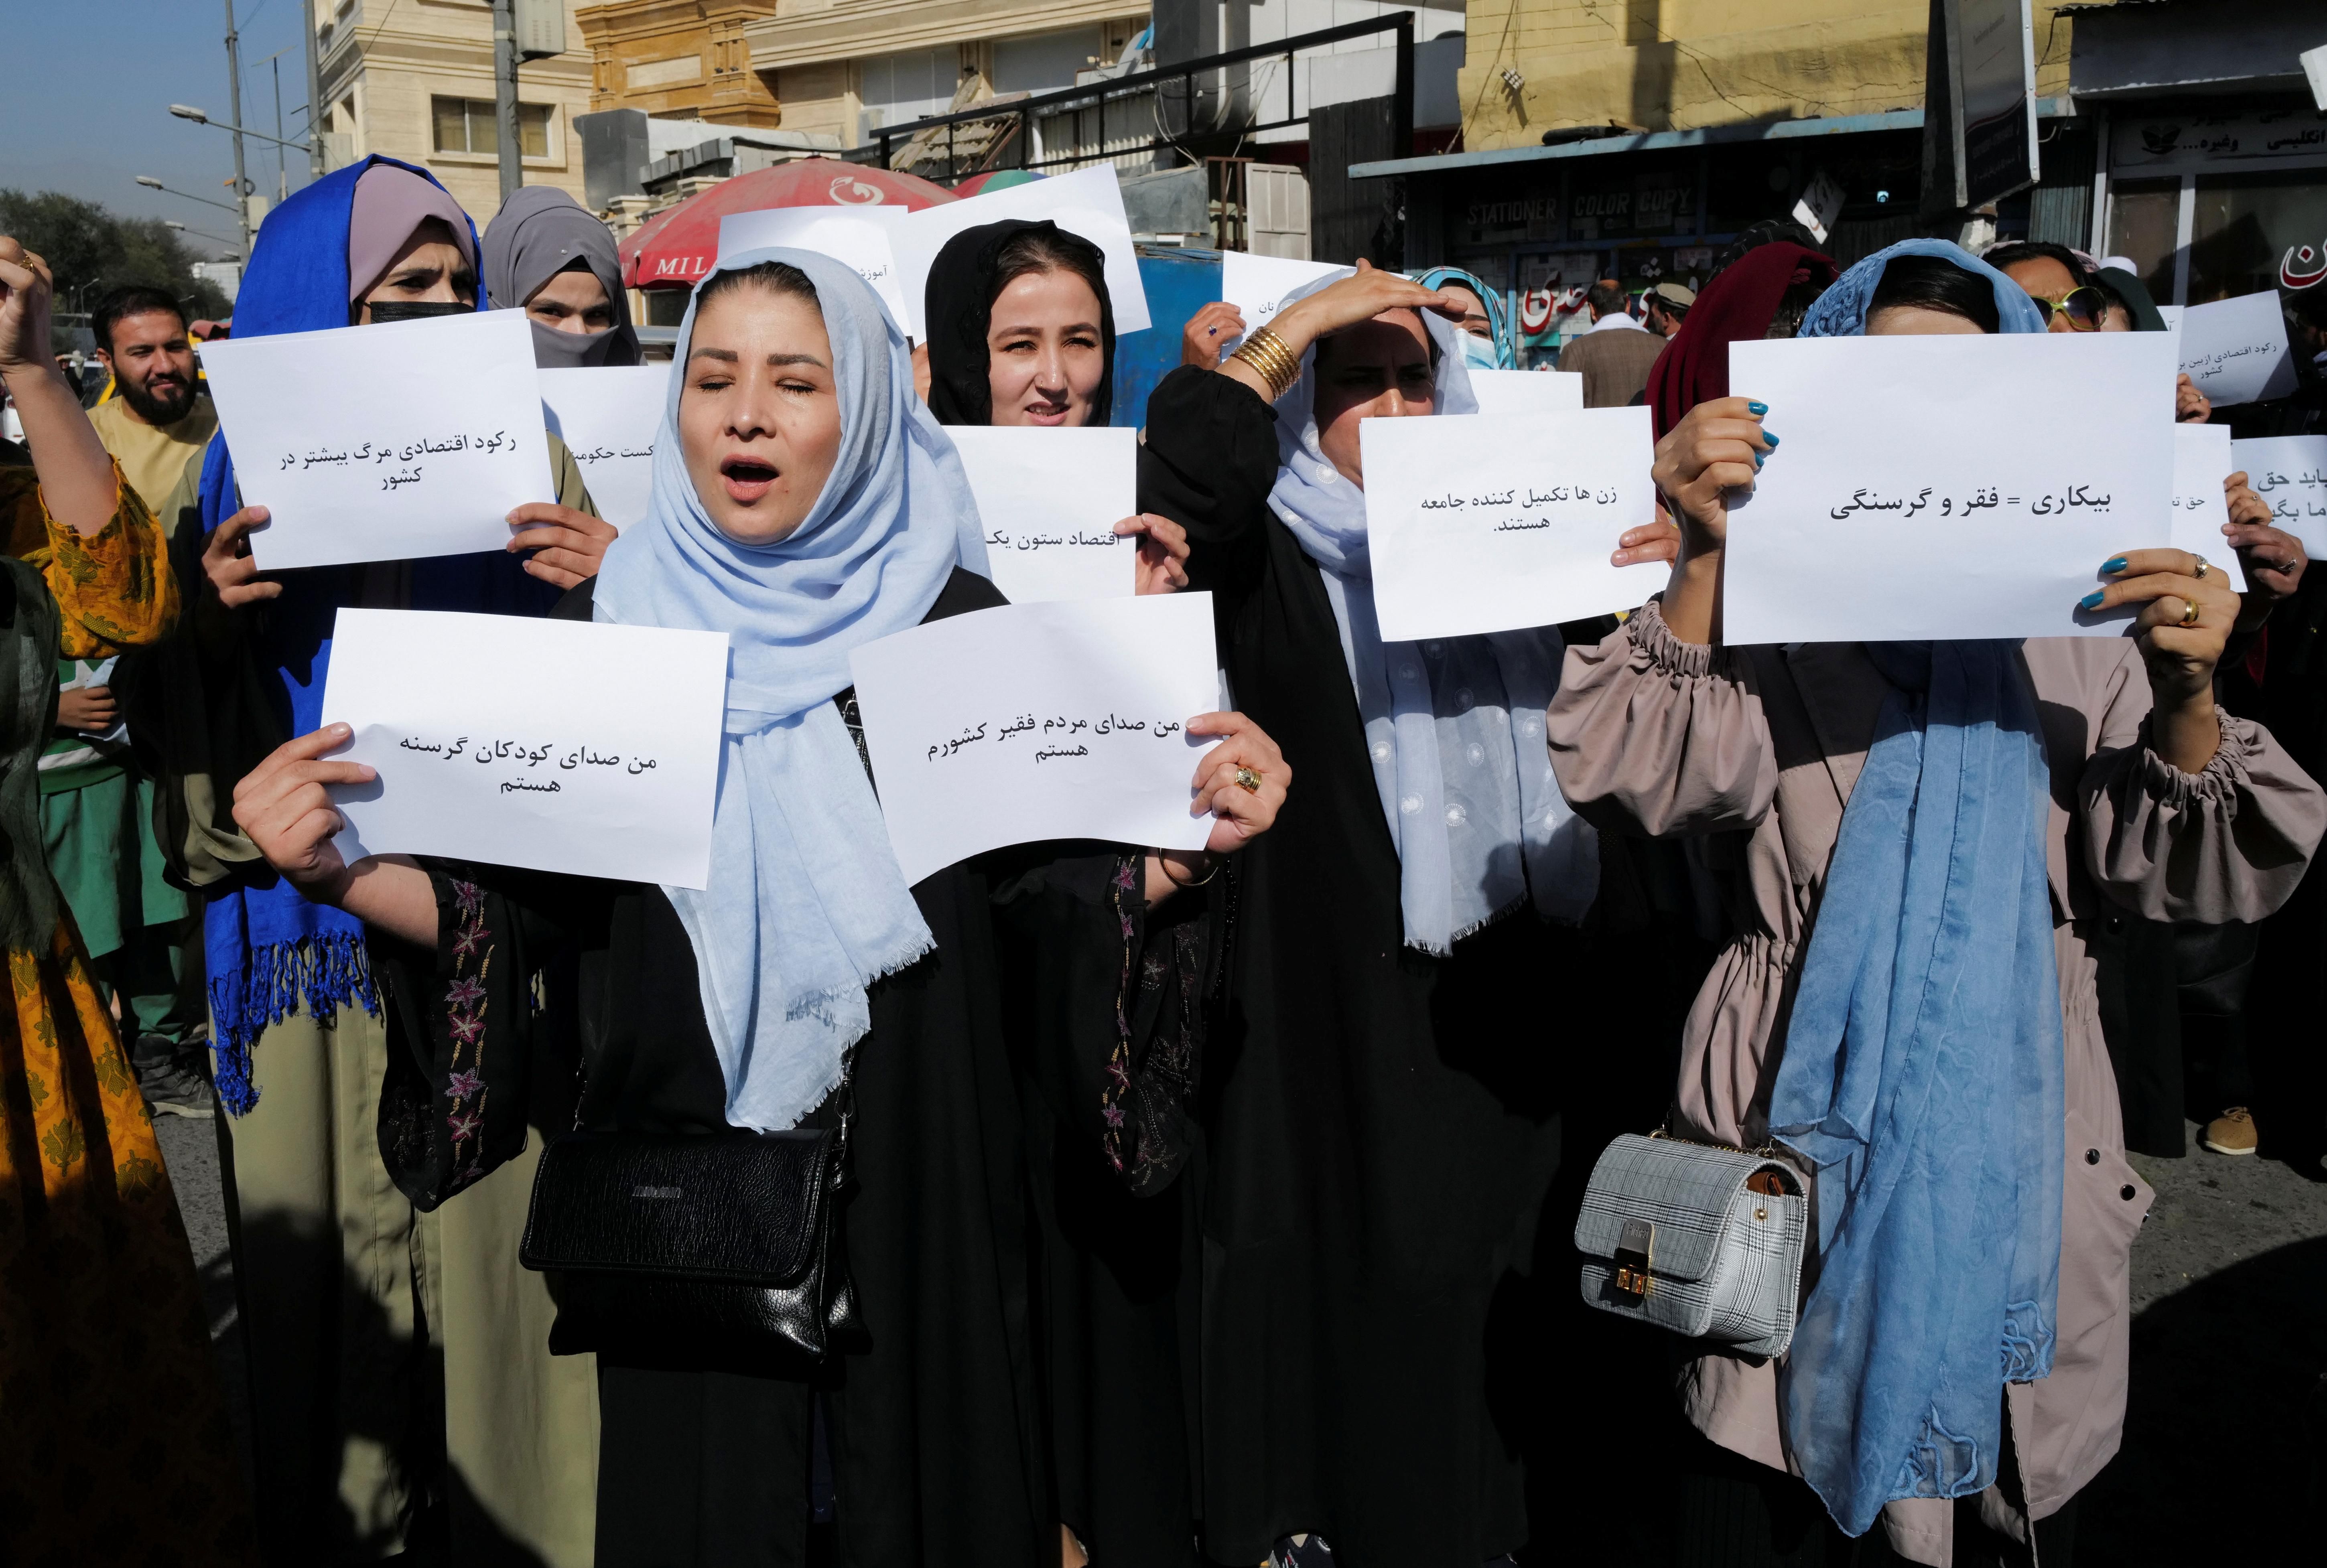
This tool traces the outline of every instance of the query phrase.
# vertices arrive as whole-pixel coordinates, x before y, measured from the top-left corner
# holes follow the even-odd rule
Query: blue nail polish
[[[1754,466],[1758,471],[1762,467],[1766,457],[1766,453],[1755,453],[1753,459]]]
[[[1780,438],[1765,429],[1762,433],[1763,438],[1769,448],[1773,449],[1780,443]]]
[[[2105,591],[2097,590],[2083,598],[2079,602],[2081,608],[2089,611],[2099,609],[2105,597]]]
[[[2112,574],[2124,571],[2127,565],[2126,559],[2122,556],[2114,556],[2105,563],[2101,569],[2102,574]]]
[[[1749,400],[1748,406],[1750,413],[1758,417],[1766,415],[1768,411],[1768,406],[1759,401],[1753,400]]]

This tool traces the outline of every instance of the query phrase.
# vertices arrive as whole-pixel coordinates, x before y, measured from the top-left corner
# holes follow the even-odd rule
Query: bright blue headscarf
[[[696,951],[704,1009],[725,1076],[729,1121],[763,1130],[792,1126],[839,1083],[846,1051],[871,1027],[865,986],[930,953],[934,943],[897,863],[853,738],[831,699],[850,686],[849,650],[922,622],[958,564],[983,575],[988,566],[977,509],[953,444],[916,396],[908,342],[855,270],[816,253],[771,247],[729,256],[699,285],[678,334],[678,360],[654,460],[650,514],[610,547],[593,596],[600,621],[722,631],[731,639],[727,708],[707,890],[666,889]],[[771,261],[791,265],[812,281],[832,346],[843,444],[817,506],[795,532],[774,545],[741,545],[719,531],[689,479],[677,423],[697,304],[714,277]]]
[[[264,881],[231,883],[211,894],[205,911],[205,936],[218,1087],[227,1109],[239,1115],[256,1105],[250,1050],[260,1031],[304,1006],[318,1019],[358,1001],[376,1013],[379,1003],[366,959],[362,922],[335,908],[309,901],[288,883],[269,874]],[[236,302],[233,332],[238,338],[347,327],[350,314],[349,234],[356,183],[373,164],[389,163],[435,182],[425,171],[376,155],[312,182],[273,210],[261,230]],[[258,610],[240,612],[257,632],[259,662],[274,671],[268,694],[286,734],[300,735],[318,727],[336,611],[357,600],[363,567],[317,567],[282,573],[283,594]],[[540,614],[556,602],[557,590],[526,574],[516,556],[499,553],[416,561],[411,566],[411,608]],[[224,435],[219,434],[206,450],[201,481],[201,522],[206,534],[239,509],[238,492]],[[487,306],[481,280],[477,305]]]
[[[1490,320],[1494,355],[1494,369],[1519,369],[1516,339],[1501,290],[1491,289],[1472,273],[1452,266],[1438,266],[1410,275],[1425,288],[1438,289],[1451,284],[1469,289],[1482,301]]]
[[[2062,1033],[2044,841],[2050,786],[2033,700],[2014,641],[1865,644],[1892,686],[1839,831],[1771,1092],[1771,1133],[1817,1165],[1822,1261],[1780,1378],[1787,1441],[1802,1472],[1843,1530],[1861,1535],[1892,1498],[1958,1497],[1985,1489],[1997,1476],[2004,1385],[2048,1376],[2054,1353],[2064,1151]],[[1810,311],[1802,336],[1859,336],[1883,269],[1897,256],[1938,256],[1992,284],[2005,331],[2042,332],[2043,316],[2012,280],[1947,242],[1911,239],[1853,266]]]

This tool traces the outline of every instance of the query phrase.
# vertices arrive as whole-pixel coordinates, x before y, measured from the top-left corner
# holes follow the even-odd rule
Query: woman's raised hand
[[[1238,308],[1228,301],[1213,301],[1203,305],[1183,328],[1182,364],[1208,369],[1216,369],[1228,346],[1245,332],[1248,327]]]
[[[1185,734],[1223,736],[1223,740],[1201,760],[1192,779],[1192,816],[1210,812],[1216,819],[1205,849],[1214,854],[1234,853],[1271,828],[1287,794],[1292,774],[1275,742],[1254,722],[1238,711],[1208,713],[1187,721]]]
[[[333,840],[345,823],[329,798],[326,785],[369,782],[378,776],[372,768],[357,762],[324,761],[324,753],[347,744],[352,734],[349,725],[336,723],[282,744],[234,787],[233,818],[277,873],[315,901],[337,903],[349,878],[349,870]]]
[[[1779,443],[1762,426],[1767,406],[1742,397],[1727,397],[1696,404],[1656,445],[1652,477],[1659,493],[1673,509],[1683,534],[1685,553],[1694,555],[1718,552],[1725,543],[1728,490],[1752,488],[1760,467]]]
[[[522,564],[524,571],[561,589],[569,589],[598,574],[606,550],[620,533],[613,526],[581,511],[552,503],[527,503],[512,510],[505,520],[519,530],[504,546],[509,552],[537,551]]]
[[[1140,595],[1171,593],[1187,586],[1188,580],[1185,565],[1191,550],[1183,526],[1156,514],[1140,514],[1119,520],[1112,530],[1117,536],[1138,536],[1135,594]]]
[[[2178,549],[2131,550],[2102,565],[2103,585],[2079,602],[2088,611],[2137,604],[2134,631],[2148,672],[2153,695],[2152,745],[2164,760],[2186,772],[2201,771],[2219,747],[2220,731],[2212,698],[2212,677],[2240,608],[2240,599],[2220,569],[2204,566],[2199,556]]]
[[[1430,310],[1458,322],[1466,309],[1446,294],[1426,288],[1398,273],[1374,268],[1369,261],[1360,259],[1355,275],[1338,281],[1286,306],[1266,324],[1297,358],[1317,340],[1396,309]]]
[[[259,505],[244,508],[214,528],[205,543],[201,560],[204,574],[223,607],[231,610],[281,595],[282,583],[260,579],[256,561],[250,555],[247,536],[269,519],[268,509]]]
[[[2212,406],[2209,398],[2194,383],[2187,374],[2178,374],[2176,387],[2176,423],[2206,423],[2210,421]]]
[[[2266,611],[2274,602],[2294,594],[2307,564],[2307,552],[2297,537],[2276,527],[2273,509],[2248,485],[2248,475],[2243,471],[2227,476],[2225,489],[2229,520],[2222,531],[2232,548],[2238,551],[2255,603],[2248,608]]]
[[[1617,548],[1611,555],[1611,565],[1621,566],[1658,562],[1673,563],[1678,559],[1682,539],[1681,531],[1660,499],[1655,505],[1655,520],[1650,524],[1630,529],[1620,536]]]

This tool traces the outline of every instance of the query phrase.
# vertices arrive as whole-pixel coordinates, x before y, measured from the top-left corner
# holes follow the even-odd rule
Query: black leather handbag
[[[839,1234],[838,1199],[845,1178],[847,1118],[839,1126],[763,1134],[743,1131],[705,1135],[576,1132],[549,1142],[539,1161],[519,1256],[526,1268],[558,1273],[558,1314],[548,1342],[553,1354],[598,1352],[628,1364],[740,1368],[799,1356],[820,1361],[857,1328],[856,1309]]]

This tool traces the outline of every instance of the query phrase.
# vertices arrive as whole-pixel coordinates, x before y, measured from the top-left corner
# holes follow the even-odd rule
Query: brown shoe
[[[2257,1133],[2251,1114],[2244,1107],[2231,1107],[2207,1125],[2201,1137],[2202,1146],[2218,1154],[2232,1156],[2254,1155],[2257,1148]]]

